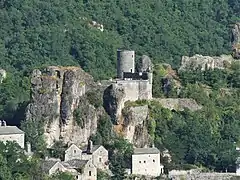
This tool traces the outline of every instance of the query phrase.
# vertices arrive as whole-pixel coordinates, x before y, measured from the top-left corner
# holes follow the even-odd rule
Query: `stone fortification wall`
[[[120,88],[123,88],[125,92],[126,96],[124,98],[125,102],[128,101],[133,101],[147,99],[152,99],[152,84],[150,84],[148,80],[119,80],[113,85]]]
[[[230,180],[231,178],[236,176],[236,174],[234,173],[225,173],[207,172],[201,172],[201,169],[192,169],[190,170],[173,170],[169,172],[168,177],[169,178],[173,180],[183,180],[181,179],[188,180],[222,180]]]

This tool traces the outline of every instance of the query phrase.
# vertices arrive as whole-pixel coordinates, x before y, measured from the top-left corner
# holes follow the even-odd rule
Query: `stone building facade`
[[[62,162],[57,160],[46,160],[42,162],[42,170],[44,174],[50,175],[50,176],[59,172],[67,172],[74,176],[75,179],[78,180],[96,180],[97,178],[97,168],[93,165],[91,161],[81,160],[75,159],[73,160],[66,161]]]
[[[160,151],[156,148],[135,148],[132,157],[132,174],[137,175],[152,176],[156,177],[161,175],[162,173],[163,175],[163,167],[160,162]]]
[[[79,148],[74,144],[70,145],[69,147],[65,152],[65,156],[64,160],[66,161],[74,159],[80,159],[81,161],[82,157],[82,150]]]
[[[82,148],[78,148],[76,145],[72,144],[65,152],[65,161],[74,160],[74,159],[91,161],[97,169],[105,170],[109,169],[108,162],[108,151],[101,145],[94,145],[93,146],[92,141],[89,141],[87,146],[86,146]]]
[[[15,126],[7,126],[5,121],[0,121],[0,141],[4,142],[5,144],[8,141],[10,141],[18,143],[20,147],[24,149],[24,143],[25,137],[25,133],[17,127]]]
[[[105,170],[109,169],[108,162],[108,151],[101,145],[92,145],[92,142],[90,141],[87,147],[83,149],[82,158],[84,160],[91,160],[93,163],[97,168],[98,169]]]

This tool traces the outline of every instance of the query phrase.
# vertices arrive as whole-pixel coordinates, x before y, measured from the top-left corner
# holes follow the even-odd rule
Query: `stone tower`
[[[135,71],[135,53],[134,51],[124,50],[118,50],[117,53],[117,78],[122,79],[123,79],[123,72],[130,72],[134,73]]]

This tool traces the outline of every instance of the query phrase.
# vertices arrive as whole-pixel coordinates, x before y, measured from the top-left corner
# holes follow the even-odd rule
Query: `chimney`
[[[154,142],[152,145],[152,148],[155,148]]]
[[[6,121],[4,119],[2,122],[2,126],[6,126]]]
[[[2,120],[0,120],[0,126],[2,126],[3,122],[2,124]]]
[[[92,153],[93,144],[91,140],[89,140],[88,143],[87,151],[88,153]]]
[[[27,153],[31,153],[31,146],[30,142],[27,142],[26,145],[27,149]]]

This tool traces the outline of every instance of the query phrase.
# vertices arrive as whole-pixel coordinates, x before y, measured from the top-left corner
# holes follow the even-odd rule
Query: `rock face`
[[[240,23],[236,23],[233,28],[232,31],[232,44],[233,56],[234,58],[238,58],[239,60],[240,56]]]
[[[95,127],[97,123],[97,118],[93,117],[87,124],[82,128],[74,124],[73,118],[73,114],[74,110],[78,107],[80,100],[81,96],[83,96],[88,89],[88,86],[93,82],[93,78],[78,67],[58,67],[52,66],[45,69],[44,71],[36,70],[33,71],[31,80],[32,88],[32,103],[29,104],[26,110],[26,120],[37,121],[44,121],[45,127],[44,126],[45,134],[44,132],[46,142],[49,147],[57,140],[61,138],[65,142],[83,143],[87,142],[87,138],[95,132],[97,128],[92,128],[92,126]],[[90,113],[94,116],[97,115],[94,113]],[[79,136],[83,134],[85,136]]]
[[[113,124],[115,124],[115,125],[119,124],[121,118],[122,110],[124,107],[125,99],[126,95],[124,89],[125,88],[119,88],[121,87],[114,86],[114,83],[107,88],[106,89],[104,92],[103,100],[104,100],[103,104],[106,111],[110,116],[112,120]]]
[[[7,74],[5,70],[0,68],[0,85],[4,79],[5,79]]]
[[[124,109],[123,115],[123,119],[122,126],[123,124],[123,129],[122,129],[124,137],[130,141],[135,147],[142,147],[150,145],[151,141],[150,142],[150,137],[148,133],[148,129],[147,128],[149,111],[148,109],[148,105],[145,105],[143,106],[129,107]]]
[[[143,55],[140,59],[139,64],[137,70],[138,68],[138,72],[152,72],[153,69],[153,65],[150,58],[146,55]]]
[[[115,132],[119,133],[117,134],[122,134],[123,136],[137,147],[143,147],[149,144],[150,142],[150,137],[148,134],[147,126],[148,114],[148,106],[129,107],[125,107],[126,97],[126,93],[124,89],[117,86],[111,85],[105,90],[104,95],[104,107],[106,111],[110,116],[114,125]]]
[[[197,103],[194,99],[184,98],[167,98],[165,99],[154,99],[157,101],[165,108],[172,110],[178,111],[182,111],[186,108],[187,108],[192,111],[200,110],[202,107],[202,106],[197,104]]]
[[[223,69],[229,66],[233,61],[234,60],[231,55],[224,55],[217,57],[218,56],[212,57],[208,56],[204,56],[197,54],[191,57],[185,56],[182,57],[181,66],[179,69],[179,71],[191,70],[195,70],[198,68],[203,71],[205,70],[212,69]]]

